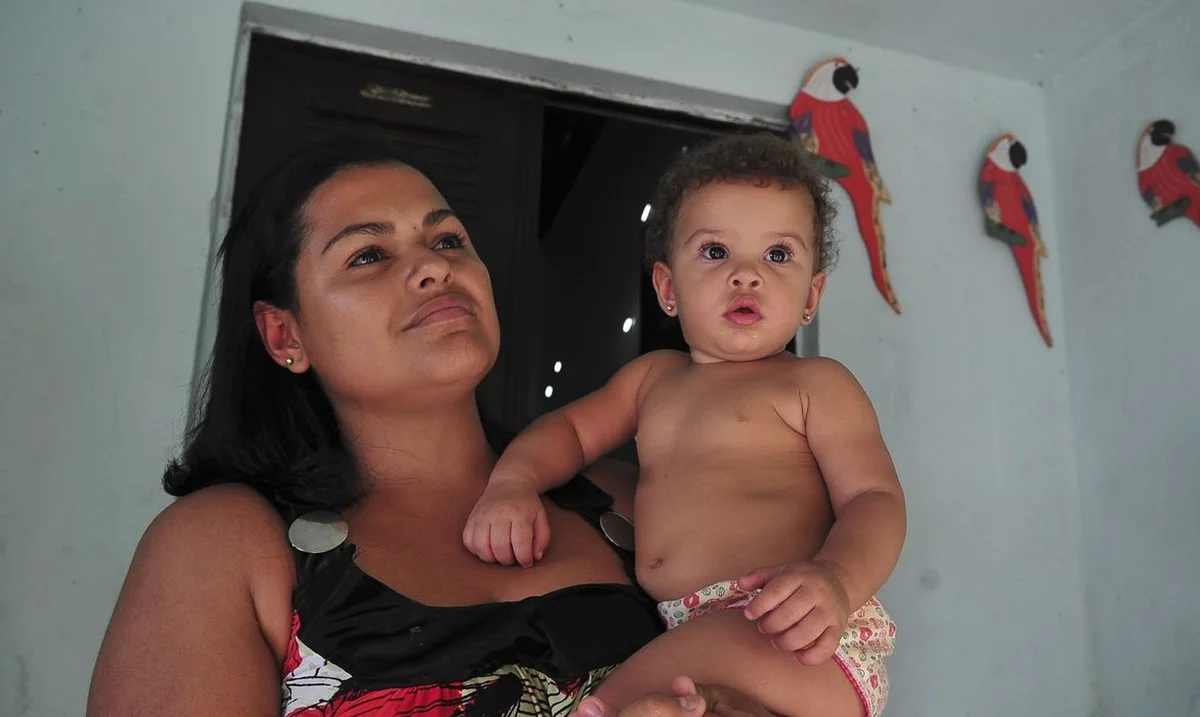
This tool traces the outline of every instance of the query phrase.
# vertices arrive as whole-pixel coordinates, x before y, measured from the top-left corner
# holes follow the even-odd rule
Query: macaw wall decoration
[[[1039,262],[1049,255],[1041,238],[1036,209],[1032,198],[1018,171],[1028,160],[1026,147],[1012,135],[1007,133],[997,138],[988,148],[979,179],[979,200],[983,210],[985,231],[988,236],[1003,242],[1010,247],[1022,279],[1030,308],[1039,331],[1048,347],[1054,345],[1046,317],[1043,285]]]
[[[811,155],[822,173],[840,184],[849,195],[869,258],[874,283],[889,305],[899,314],[900,306],[890,283],[885,254],[885,236],[880,219],[880,202],[891,203],[891,197],[880,176],[873,153],[867,123],[847,95],[859,84],[858,71],[843,57],[834,57],[820,63],[810,70],[790,107],[790,115],[796,140]]]
[[[1200,227],[1200,165],[1191,151],[1183,145],[1172,142],[1177,128],[1171,120],[1159,119],[1147,126],[1142,133],[1137,150],[1138,185],[1143,200],[1152,209],[1151,217],[1159,227],[1181,216],[1190,219]]]

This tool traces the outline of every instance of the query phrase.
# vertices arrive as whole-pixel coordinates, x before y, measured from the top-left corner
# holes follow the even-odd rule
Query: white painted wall
[[[982,236],[973,188],[981,154],[992,135],[1011,128],[1028,144],[1032,160],[1024,175],[1040,202],[1052,258],[1046,268],[1052,326],[1062,335],[1058,242],[1041,93],[1034,87],[671,0],[525,0],[520,3],[281,0],[284,6],[380,27],[381,43],[396,29],[776,104],[788,103],[807,67],[830,53],[846,53],[864,68],[857,102],[873,126],[877,156],[897,204],[884,208],[893,280],[906,313],[895,318],[870,285],[863,250],[848,216],[840,223],[847,243],[822,316],[822,350],[847,362],[873,395],[910,497],[911,532],[906,553],[884,597],[901,626],[892,715],[1089,715],[1093,707],[1081,596],[1078,514],[1064,351],[1040,345],[1006,249]],[[0,714],[80,715],[92,661],[135,540],[164,500],[155,481],[181,430],[211,237],[209,207],[216,193],[239,19],[238,0],[113,0],[103,4],[31,0],[5,10],[0,37],[0,450],[5,459],[0,507]]]
[[[858,104],[871,125],[877,159],[895,205],[883,207],[892,283],[905,313],[897,319],[870,284],[866,257],[847,210],[838,225],[844,238],[841,265],[831,278],[820,329],[821,352],[842,359],[862,381],[875,404],[908,496],[910,533],[899,568],[883,593],[885,603],[899,615],[899,652],[894,664],[895,715],[1088,715],[1092,709],[1080,588],[1078,505],[1065,360],[1057,233],[1041,93],[1036,89],[938,66],[876,63],[854,53],[863,65]],[[991,139],[1010,130],[1027,146],[1031,160],[1022,173],[1038,205],[1051,260],[1043,262],[1049,320],[1060,347],[1048,351],[1036,331],[1009,248],[983,234],[975,186],[982,157]]]
[[[1183,0],[1151,16],[1072,67],[1049,91],[1048,122],[1056,152],[1055,183],[1060,189],[1061,260],[1067,316],[1068,359],[1082,501],[1086,585],[1095,644],[1100,715],[1200,715],[1200,430],[1200,325],[1196,318],[1200,300],[1200,228],[1183,219],[1156,229],[1138,192],[1134,160],[1136,143],[1145,124],[1162,117],[1176,120],[1179,140],[1200,154],[1200,81],[1196,73],[1200,51],[1200,3]]]

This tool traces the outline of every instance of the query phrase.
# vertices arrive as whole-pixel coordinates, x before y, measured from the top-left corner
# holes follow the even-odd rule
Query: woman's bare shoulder
[[[286,536],[286,528],[280,515],[262,495],[248,486],[237,484],[222,484],[205,488],[175,501],[160,512],[147,529],[138,548],[138,554],[154,554],[165,550],[177,556],[186,555],[205,564],[222,564],[234,568],[243,561],[254,563],[261,559],[283,559],[290,566],[290,554]]]
[[[226,483],[207,487],[177,499],[161,511],[148,530],[147,535],[160,528],[170,531],[191,531],[204,524],[237,522],[241,524],[239,531],[262,531],[266,534],[275,533],[280,541],[284,540],[284,528],[282,519],[278,513],[260,493],[249,486],[237,483]]]
[[[278,711],[278,672],[291,627],[290,595],[296,577],[281,518],[265,499],[246,486],[224,485],[207,488],[173,502],[154,519],[138,544],[98,658],[89,701],[89,715],[146,713],[199,714],[198,705],[225,706],[247,715]],[[219,695],[210,694],[213,681],[223,685]],[[194,670],[196,664],[206,665],[206,670]]]
[[[290,596],[295,583],[295,563],[286,534],[286,526],[278,511],[259,493],[248,486],[230,483],[208,487],[177,500],[162,511],[148,528],[138,549],[138,554],[167,555],[174,566],[185,560],[192,568],[191,573],[221,574],[245,583],[264,622],[264,633],[275,642],[282,636],[275,634],[280,612],[290,621]]]

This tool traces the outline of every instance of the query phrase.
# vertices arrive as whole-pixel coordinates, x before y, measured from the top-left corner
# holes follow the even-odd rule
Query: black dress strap
[[[583,475],[577,475],[572,480],[560,487],[548,491],[545,495],[561,508],[577,513],[596,529],[616,552],[621,559],[627,574],[633,584],[637,584],[633,551],[614,542],[602,526],[601,519],[607,513],[612,513],[614,500],[609,494]]]
[[[611,513],[614,501],[610,495],[583,475],[578,475],[564,485],[547,491],[546,496],[562,509],[576,513],[595,528],[618,555],[630,580],[636,585],[634,552],[614,542],[602,527],[602,519],[605,514]],[[298,578],[302,581],[320,571],[325,566],[337,560],[337,549],[323,553],[311,554],[293,548]]]

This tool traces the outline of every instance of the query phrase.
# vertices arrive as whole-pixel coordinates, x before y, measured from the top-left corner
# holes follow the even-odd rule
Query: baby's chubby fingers
[[[512,522],[511,531],[511,547],[513,556],[518,564],[524,567],[531,567],[535,561],[534,550],[534,523],[530,521],[520,520]]]
[[[840,643],[841,636],[835,627],[831,626],[824,631],[820,637],[809,647],[802,650],[796,655],[798,660],[805,665],[814,666],[822,664],[833,657]]]
[[[534,560],[541,560],[549,544],[551,533],[546,512],[544,508],[538,512],[533,525],[534,530],[532,544],[533,542]]]
[[[816,611],[817,605],[810,593],[801,584],[794,592],[784,597],[781,602],[763,615],[758,620],[758,625],[760,632],[772,636],[777,636],[798,625]],[[809,641],[814,640],[820,633],[819,629],[811,635]],[[806,646],[806,642],[796,648]],[[749,607],[753,607],[753,602]]]
[[[799,652],[813,647],[831,625],[831,621],[817,609],[813,609],[799,621],[779,632],[773,635],[772,641],[776,648],[788,652]]]
[[[750,620],[757,620],[781,605],[800,587],[802,581],[799,577],[790,573],[784,569],[759,569],[738,580],[738,587],[747,591],[754,591],[761,587],[761,591],[747,606],[744,611],[745,617]]]
[[[737,580],[737,584],[740,589],[748,592],[752,592],[763,587],[776,575],[782,570],[782,567],[766,568],[764,567],[755,569]]]
[[[513,525],[509,520],[492,522],[490,533],[490,541],[491,549],[498,563],[508,566],[514,564],[513,547]]]
[[[468,550],[484,562],[493,563],[497,561],[492,551],[490,539],[490,524],[477,520],[472,524],[468,526],[470,533],[465,543]]]

